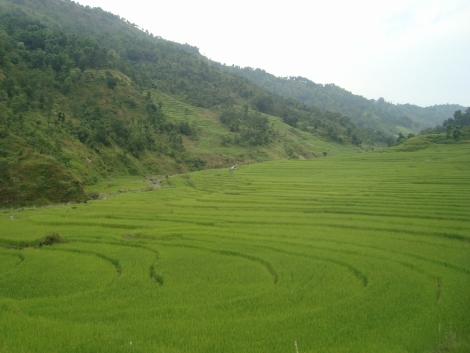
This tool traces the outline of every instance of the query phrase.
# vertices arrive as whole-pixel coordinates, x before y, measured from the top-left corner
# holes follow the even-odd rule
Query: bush
[[[96,200],[98,199],[100,195],[98,191],[91,191],[93,192],[89,192],[88,195],[91,199]]]
[[[48,246],[52,245],[56,243],[66,243],[66,240],[60,235],[56,232],[48,232],[45,237],[40,240],[37,246],[37,247]]]

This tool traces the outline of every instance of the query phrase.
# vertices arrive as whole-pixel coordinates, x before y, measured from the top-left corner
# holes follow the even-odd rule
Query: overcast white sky
[[[424,106],[438,104],[455,103],[470,107],[470,0],[326,0],[303,1],[299,0],[281,1],[253,0],[249,1],[179,0],[154,1],[146,0],[77,0],[83,5],[101,8],[125,18],[157,36],[180,43],[186,43],[199,48],[201,53],[211,59],[229,65],[246,66],[263,69],[277,76],[303,76],[317,83],[333,83],[354,93],[370,99],[384,97],[386,101],[403,104],[408,103]]]

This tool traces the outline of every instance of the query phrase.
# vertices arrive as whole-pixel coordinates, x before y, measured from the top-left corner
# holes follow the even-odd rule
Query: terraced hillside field
[[[131,184],[136,188],[139,182],[119,179],[95,187],[101,192],[121,190],[114,195],[84,204],[0,212],[0,326],[0,352],[445,352],[469,352],[470,342],[470,144],[455,145],[422,145],[407,153],[406,149],[301,161],[290,161],[241,166],[231,175],[227,169],[201,171],[160,181],[160,188],[153,189],[142,183],[142,192],[121,192]],[[58,233],[67,243],[37,246],[41,237]]]

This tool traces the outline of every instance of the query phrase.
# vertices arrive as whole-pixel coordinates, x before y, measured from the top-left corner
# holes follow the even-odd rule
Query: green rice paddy
[[[421,146],[412,152],[395,150],[315,159],[310,161],[283,161],[241,166],[231,175],[227,169],[207,170],[161,180],[158,189],[135,179],[118,179],[91,187],[102,193],[101,199],[83,204],[0,212],[0,312],[0,352],[414,352],[470,352],[470,144]],[[34,247],[49,232],[58,232],[68,243]]]

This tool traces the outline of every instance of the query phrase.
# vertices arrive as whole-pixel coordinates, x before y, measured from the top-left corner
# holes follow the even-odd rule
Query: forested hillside
[[[238,162],[243,163],[283,158],[313,158],[337,151],[348,152],[391,145],[394,140],[387,134],[358,126],[346,116],[306,105],[298,100],[277,95],[257,86],[239,75],[223,71],[214,63],[200,55],[197,48],[168,41],[150,34],[125,19],[98,8],[84,7],[72,1],[50,0],[0,0],[0,204],[4,207],[84,200],[88,198],[83,187],[102,179],[124,174],[149,175],[164,175],[210,167],[215,168]]]
[[[434,128],[429,128],[424,130],[419,133],[423,135],[430,134],[437,134],[445,132],[448,139],[451,135],[455,138],[460,137],[464,132],[468,132],[470,128],[470,108],[467,108],[462,114],[462,110],[457,110],[454,114],[453,118],[446,119],[442,124],[443,125],[438,125]]]
[[[396,135],[400,133],[416,133],[423,129],[440,124],[453,115],[456,110],[465,110],[465,107],[456,104],[436,105],[424,108],[409,104],[394,104],[386,102],[384,98],[380,98],[369,100],[361,96],[352,93],[334,84],[317,84],[303,77],[277,77],[260,69],[253,69],[248,67],[242,68],[234,66],[221,66],[222,69],[228,72],[236,73],[247,78],[252,82],[277,94],[298,99],[307,105],[338,113],[348,117],[358,125],[381,131],[385,133]]]

